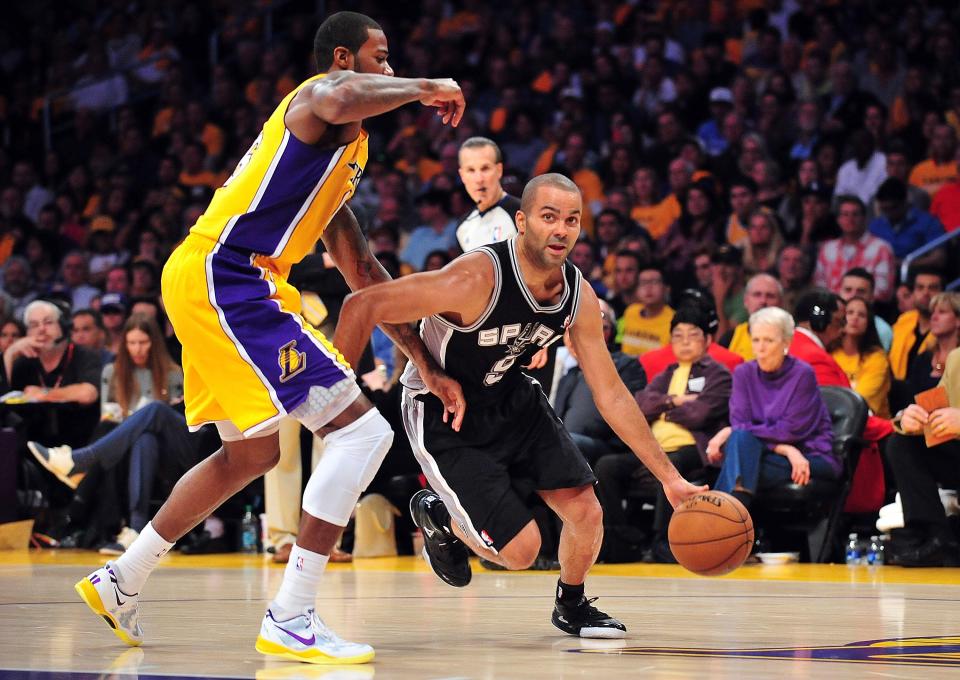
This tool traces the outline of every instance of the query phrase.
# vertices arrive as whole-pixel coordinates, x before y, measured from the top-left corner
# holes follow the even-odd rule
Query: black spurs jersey
[[[515,238],[473,250],[489,256],[494,266],[494,288],[489,304],[478,320],[468,327],[460,327],[436,314],[421,321],[420,335],[431,354],[447,373],[461,384],[468,404],[487,403],[498,398],[522,379],[521,366],[538,350],[559,338],[576,317],[580,299],[581,272],[569,262],[564,262],[564,289],[557,304],[545,306],[538,303],[523,281],[517,258]],[[416,366],[409,363],[401,379],[403,386],[415,391],[426,391]]]

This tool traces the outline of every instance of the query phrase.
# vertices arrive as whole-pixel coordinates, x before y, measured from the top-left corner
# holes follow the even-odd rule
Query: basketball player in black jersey
[[[521,499],[534,489],[563,521],[559,552],[561,571],[552,622],[564,632],[583,637],[625,637],[625,625],[592,606],[584,594],[584,580],[599,551],[602,538],[602,513],[593,488],[595,477],[537,385],[520,371],[524,356],[559,339],[567,328],[599,410],[615,431],[661,482],[672,506],[703,490],[682,478],[653,437],[634,400],[621,381],[604,342],[600,307],[591,286],[566,259],[579,234],[582,197],[576,185],[564,175],[546,174],[527,184],[516,217],[519,236],[463,255],[439,271],[417,274],[356,292],[345,299],[334,341],[349,361],[356,362],[376,323],[402,323],[422,318],[421,337],[434,358],[464,389],[467,411],[453,416],[452,428],[446,424],[451,415],[425,388],[413,366],[404,373],[403,416],[411,445],[434,491],[421,491],[411,500],[411,514],[424,533],[426,557],[439,577],[451,585],[465,586],[471,578],[467,546],[481,556],[512,570],[527,568],[537,556],[541,539],[534,519]]]

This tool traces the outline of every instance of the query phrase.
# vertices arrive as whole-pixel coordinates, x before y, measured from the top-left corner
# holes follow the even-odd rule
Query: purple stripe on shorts
[[[216,302],[222,312],[232,339],[244,348],[251,361],[273,388],[285,410],[291,411],[305,400],[311,386],[330,387],[348,377],[345,369],[325,354],[303,330],[293,316],[280,310],[276,301],[268,299],[270,292],[269,284],[260,277],[260,270],[249,263],[249,256],[222,247],[211,258],[212,282]]]
[[[280,242],[286,230],[322,177],[337,149],[317,149],[299,141],[291,134],[281,157],[255,210],[239,216],[225,243],[237,249],[261,253],[272,253]]]

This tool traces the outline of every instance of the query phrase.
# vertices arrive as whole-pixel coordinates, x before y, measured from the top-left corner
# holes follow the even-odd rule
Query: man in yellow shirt
[[[940,124],[935,127],[930,143],[931,157],[916,165],[909,175],[909,184],[922,188],[932,198],[942,186],[958,179],[958,170],[955,156],[957,144],[956,133],[950,125]]]
[[[910,270],[908,281],[914,309],[902,313],[893,325],[893,337],[889,354],[891,369],[894,379],[901,381],[905,379],[908,368],[914,357],[921,351],[925,351],[930,327],[930,316],[929,307],[932,297],[944,290],[944,277],[941,271],[927,267],[915,267]]]
[[[639,272],[637,294],[638,302],[627,307],[620,325],[621,350],[626,354],[638,356],[648,351],[660,348],[670,341],[670,326],[674,311],[666,302],[669,291],[662,269],[648,264]]]
[[[750,278],[747,283],[744,295],[744,305],[749,316],[760,309],[767,307],[783,307],[783,288],[777,279],[771,275],[762,272]],[[749,361],[755,358],[749,335],[748,322],[744,321],[719,339],[720,344]]]

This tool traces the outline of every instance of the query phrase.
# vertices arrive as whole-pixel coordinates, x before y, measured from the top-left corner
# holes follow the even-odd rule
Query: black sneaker
[[[592,604],[597,598],[587,598],[583,596],[577,604],[571,606],[565,605],[558,600],[555,601],[555,606],[552,617],[552,623],[558,628],[568,634],[585,638],[624,638],[626,634],[626,627],[618,620],[595,608]]]
[[[414,523],[422,532],[424,543],[423,555],[438,577],[450,585],[456,587],[464,587],[471,581],[472,573],[469,561],[470,552],[464,543],[435,518],[435,509],[442,504],[442,500],[432,491],[425,489],[416,493],[410,500],[410,513]]]

